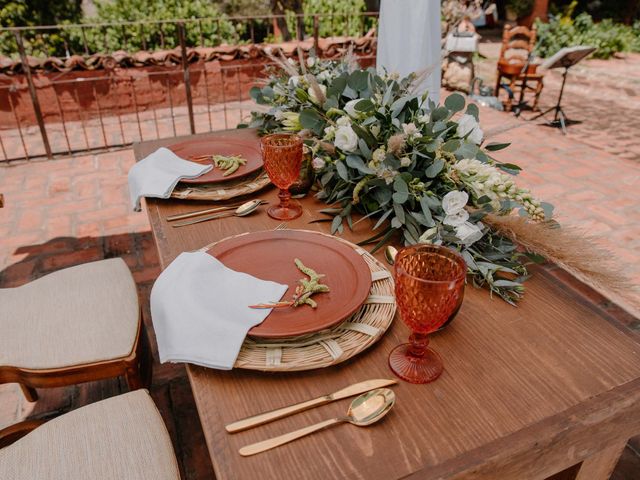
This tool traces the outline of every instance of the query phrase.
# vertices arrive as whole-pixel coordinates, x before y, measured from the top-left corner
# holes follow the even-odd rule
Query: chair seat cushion
[[[54,480],[111,480],[118,479],[141,480],[180,480],[180,475],[172,445],[162,418],[146,390],[139,390],[104,400],[78,409],[49,421],[13,444],[0,450],[0,479],[25,480],[41,479]]]
[[[0,289],[0,365],[36,370],[60,368],[126,357],[132,352],[138,330],[139,306],[135,284],[128,268],[122,259],[116,258],[79,265],[55,272],[16,288]]]

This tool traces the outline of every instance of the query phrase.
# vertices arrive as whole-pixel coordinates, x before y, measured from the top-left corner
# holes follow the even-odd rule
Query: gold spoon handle
[[[215,219],[222,218],[231,217],[236,215],[235,212],[221,212],[223,213],[218,213],[210,215],[175,223],[171,223],[173,227],[180,227],[194,224]]]
[[[317,398],[266,412],[242,419],[228,424],[225,428],[227,432],[232,433],[239,432],[257,426],[294,414],[311,408],[329,403],[334,400],[328,395]]]
[[[181,214],[177,214],[168,216],[166,218],[167,221],[173,221],[185,219],[201,215],[228,210],[232,210],[238,207],[243,203],[238,203],[230,205],[214,207],[203,210],[199,210]]]
[[[349,421],[345,418],[336,418],[327,420],[311,426],[305,427],[295,431],[284,434],[280,436],[269,439],[243,447],[239,451],[240,455],[245,456],[249,456],[269,450],[305,436],[333,425]]]

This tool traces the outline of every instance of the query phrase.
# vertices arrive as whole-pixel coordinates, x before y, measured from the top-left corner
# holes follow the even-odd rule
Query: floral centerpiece
[[[264,111],[253,113],[250,127],[258,127],[262,132],[287,131],[300,133],[313,154],[313,165],[319,180],[318,197],[332,206],[323,213],[333,215],[331,231],[335,233],[353,225],[352,212],[374,220],[372,242],[377,250],[395,235],[400,235],[405,244],[424,243],[444,244],[459,250],[465,259],[474,283],[488,288],[510,303],[517,301],[524,291],[522,283],[527,277],[527,263],[540,257],[519,250],[512,238],[493,226],[490,219],[510,215],[516,210],[531,223],[551,221],[552,206],[539,201],[526,189],[519,187],[512,178],[521,170],[516,165],[500,163],[490,153],[505,148],[509,144],[483,143],[483,132],[479,124],[479,109],[473,104],[466,105],[464,97],[455,93],[447,97],[443,105],[436,105],[414,87],[422,80],[415,73],[403,79],[393,75],[379,75],[372,69],[362,70],[349,58],[342,61],[319,60],[313,55],[299,62],[274,57],[278,67],[271,70],[265,86],[252,88],[251,94],[257,103],[265,106]]]

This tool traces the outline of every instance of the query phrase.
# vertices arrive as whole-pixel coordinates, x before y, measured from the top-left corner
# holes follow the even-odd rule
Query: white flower
[[[481,228],[482,225],[479,221],[477,226],[469,222],[466,222],[456,228],[456,235],[462,244],[466,245],[470,245],[477,241],[481,239],[483,235]]]
[[[311,56],[309,56],[306,61],[307,67],[313,67],[315,64],[315,57]]]
[[[420,243],[432,243],[433,238],[436,234],[438,230],[438,228],[436,227],[432,227],[424,232],[419,238],[418,241]]]
[[[381,147],[377,149],[372,153],[372,158],[373,162],[377,164],[381,163],[385,160],[386,154],[385,147]]]
[[[412,122],[413,123],[403,124],[402,123],[403,133],[409,137],[413,137],[417,135],[419,135],[419,131],[415,124]]]
[[[296,76],[291,76],[288,81],[289,86],[293,87],[295,88],[299,86],[301,78],[303,78],[299,75],[294,75]]]
[[[316,104],[319,103],[316,93],[314,88],[309,87],[307,92],[311,101]],[[318,86],[324,96],[326,97],[326,93],[327,89],[326,85],[318,84]]]
[[[380,125],[376,124],[370,127],[370,132],[371,132],[373,136],[377,138],[381,130]]]
[[[457,213],[445,216],[443,223],[447,225],[457,227],[463,225],[467,221],[469,217],[469,213],[464,209],[460,209]]]
[[[469,133],[468,140],[478,145],[482,142],[483,138],[483,132],[475,118],[469,114],[463,114],[458,121],[458,125],[457,132],[458,136],[463,137]]]
[[[315,171],[319,171],[323,169],[324,168],[326,164],[325,160],[320,157],[314,157],[312,161],[312,166]]]
[[[285,118],[284,113],[284,112],[280,110],[276,110],[274,113],[274,116],[276,120],[281,121]]]
[[[316,76],[316,80],[319,82],[324,82],[330,79],[331,74],[326,70],[324,70],[317,75]]]
[[[467,193],[463,191],[450,191],[443,197],[442,202],[442,207],[446,215],[454,215],[464,208],[468,201],[469,197]]]
[[[325,133],[324,138],[325,140],[329,140],[333,139],[335,134],[336,128],[333,126],[327,126],[329,127],[325,127],[324,132]]]
[[[351,121],[348,116],[341,116],[336,122],[336,123],[339,127],[342,126],[349,126],[351,125]]]
[[[352,152],[357,148],[358,142],[358,137],[350,125],[344,125],[346,126],[341,126],[336,130],[334,143],[336,147],[344,151],[348,152]]]
[[[385,168],[380,169],[376,172],[378,177],[384,179],[387,185],[391,184],[392,183],[399,172],[398,172],[387,167],[383,167]]]
[[[430,119],[430,115],[427,113],[428,114],[419,115],[417,118],[417,120],[421,123],[429,123]]]
[[[400,159],[400,163],[401,167],[408,167],[411,163],[412,162],[411,158],[405,156]]]
[[[343,109],[346,113],[352,117],[356,117],[359,113],[355,108],[356,104],[362,100],[360,99],[354,99],[346,103]]]

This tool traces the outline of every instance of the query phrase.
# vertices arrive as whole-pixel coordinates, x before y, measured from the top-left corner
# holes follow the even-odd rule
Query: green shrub
[[[538,35],[536,49],[537,54],[546,58],[551,56],[562,48],[579,45],[586,45],[598,48],[593,57],[607,59],[619,52],[630,51],[640,51],[640,23],[636,22],[635,26],[630,26],[613,22],[610,18],[595,23],[591,16],[584,12],[574,18],[570,17],[573,9],[569,8],[563,15],[550,15],[549,22],[544,23],[536,19]]]

